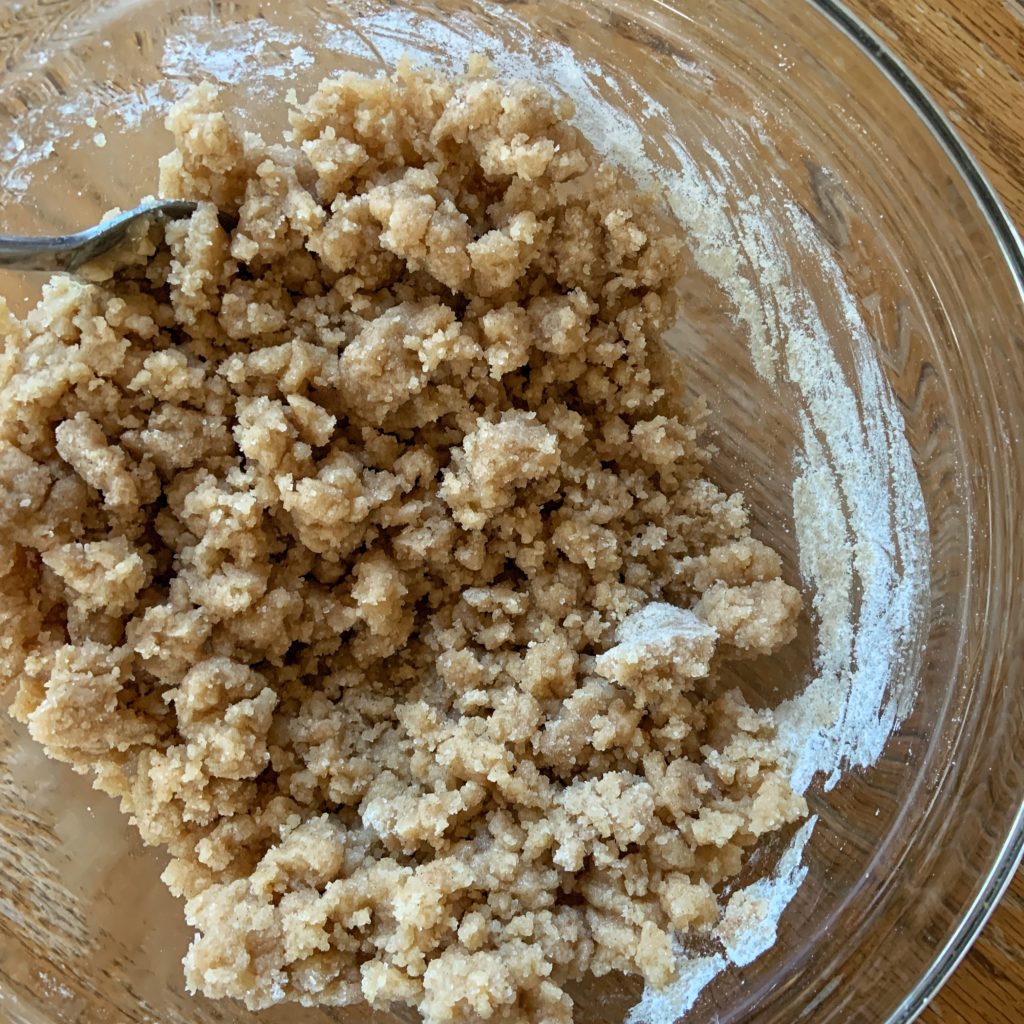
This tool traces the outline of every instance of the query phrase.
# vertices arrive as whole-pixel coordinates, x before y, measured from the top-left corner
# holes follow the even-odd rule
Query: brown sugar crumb
[[[711,929],[722,917],[718,894],[759,838],[807,813],[790,786],[771,716],[716,682],[723,659],[770,653],[793,638],[801,599],[780,577],[779,555],[751,538],[742,496],[723,494],[706,478],[700,408],[684,404],[682,368],[659,340],[674,318],[676,270],[684,241],[657,201],[597,154],[569,123],[571,105],[526,82],[502,82],[478,59],[456,80],[402,66],[391,78],[333,77],[295,110],[282,145],[237,131],[211,86],[198,86],[168,117],[177,148],[161,164],[161,192],[201,202],[192,218],[154,229],[132,261],[105,279],[54,278],[24,323],[6,314],[0,389],[0,673],[21,683],[12,711],[48,750],[118,798],[146,841],[169,851],[165,879],[197,932],[184,963],[191,988],[260,1008],[273,1003],[415,1005],[429,1024],[478,1020],[555,1024],[573,1019],[567,980],[621,970],[660,987],[674,978],[673,938]]]

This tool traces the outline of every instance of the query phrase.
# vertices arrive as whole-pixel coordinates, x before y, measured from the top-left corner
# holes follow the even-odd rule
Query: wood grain
[[[846,0],[849,8],[862,17],[903,61],[952,121],[983,167],[1019,229],[1024,229],[1024,0]],[[1016,1024],[1024,1021],[1024,868],[967,957],[919,1020],[924,1024]]]

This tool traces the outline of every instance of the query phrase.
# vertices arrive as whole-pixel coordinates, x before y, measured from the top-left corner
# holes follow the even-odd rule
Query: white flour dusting
[[[204,27],[209,24],[207,19],[194,16],[184,19],[165,40],[161,68],[168,75],[189,85],[196,81],[205,79],[224,84],[235,84],[255,76],[264,80],[291,79],[296,69],[311,66],[315,58],[294,33],[267,22],[260,23],[256,32],[254,23],[227,25],[221,27],[215,35],[204,38]]]
[[[729,966],[728,961],[723,955],[691,956],[679,950],[680,962],[677,976],[671,984],[657,991],[646,988],[640,1000],[627,1015],[625,1024],[648,1024],[655,1021],[670,1024],[691,1009],[700,995],[711,982]]]
[[[789,905],[809,871],[802,863],[803,850],[812,833],[817,819],[812,816],[800,829],[790,844],[771,877],[759,881],[737,892],[730,899],[719,932],[729,960],[738,966],[745,966],[769,949],[775,943],[778,921],[784,909]]]
[[[670,986],[658,991],[646,988],[640,1000],[627,1015],[626,1024],[650,1024],[657,1021],[669,1024],[691,1008],[705,987],[731,964],[744,967],[770,948],[775,942],[779,917],[792,900],[807,874],[807,869],[802,863],[803,852],[812,834],[817,818],[812,816],[796,833],[771,876],[732,893],[717,931],[724,953],[694,957],[681,948],[679,954],[682,967],[677,978]]]
[[[651,602],[627,617],[618,626],[617,637],[619,644],[638,644],[647,649],[657,649],[660,644],[670,645],[677,640],[689,640],[708,637],[713,639],[717,635],[715,629],[689,609],[681,609],[673,605],[662,602]]]
[[[802,792],[818,777],[831,789],[845,768],[872,764],[916,697],[912,675],[905,672],[928,581],[928,541],[923,499],[900,416],[874,354],[870,337],[834,256],[793,201],[773,202],[770,215],[738,182],[727,158],[707,151],[717,170],[713,181],[673,135],[672,115],[622,70],[579,59],[568,46],[539,39],[505,7],[479,4],[485,17],[501,19],[502,45],[479,23],[453,13],[441,24],[389,8],[356,14],[339,2],[315,47],[376,67],[392,66],[402,55],[459,70],[473,52],[488,52],[502,74],[536,78],[576,101],[578,127],[608,156],[628,166],[640,180],[659,186],[689,237],[696,265],[720,286],[747,338],[752,367],[796,404],[802,436],[791,500],[801,573],[817,619],[815,672],[801,693],[778,709],[780,732],[794,756],[793,782]],[[205,19],[187,19],[164,39],[162,68],[167,78],[136,91],[118,107],[117,119],[131,128],[159,115],[194,79],[256,87],[259,96],[316,60],[308,39],[264,20],[211,29]],[[717,933],[719,952],[692,954],[680,948],[680,977],[664,991],[646,993],[627,1018],[632,1022],[672,1021],[690,1008],[707,985],[731,964],[746,965],[774,944],[779,919],[807,874],[801,858],[816,825],[813,817],[797,832],[770,877],[732,894]],[[30,110],[0,144],[4,189],[10,196],[25,192],[53,152],[53,141],[110,108],[100,94]],[[830,308],[841,310],[845,343],[853,357],[841,363],[821,312],[792,264],[798,253],[827,281]],[[657,161],[649,156],[647,143],[655,136],[663,142]]]

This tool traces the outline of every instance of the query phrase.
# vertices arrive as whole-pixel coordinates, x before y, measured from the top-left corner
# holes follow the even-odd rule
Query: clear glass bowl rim
[[[1024,300],[1024,242],[987,176],[950,121],[909,69],[866,23],[838,0],[807,0],[862,50],[916,112],[938,142],[965,183],[997,242],[1020,294]],[[1024,859],[1024,803],[1022,799],[999,855],[955,930],[916,985],[889,1019],[886,1024],[909,1024],[925,1009],[967,954],[1012,882]]]

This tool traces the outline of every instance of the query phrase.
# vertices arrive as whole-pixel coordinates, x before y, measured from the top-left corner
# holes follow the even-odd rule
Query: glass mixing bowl
[[[305,91],[336,69],[380,70],[401,53],[454,66],[475,48],[581,96],[580,122],[599,145],[677,184],[678,211],[696,239],[692,264],[683,269],[683,318],[672,338],[689,364],[693,389],[709,396],[721,482],[745,485],[760,532],[784,553],[791,577],[812,574],[793,498],[815,499],[844,473],[842,446],[819,433],[807,409],[837,386],[863,422],[898,409],[920,486],[930,552],[912,607],[879,606],[899,618],[889,635],[893,666],[860,729],[865,749],[848,748],[841,780],[819,772],[808,793],[817,822],[769,951],[715,975],[686,1015],[692,1022],[903,1022],[916,1015],[955,965],[1006,885],[1021,854],[1024,781],[1024,624],[1018,586],[1024,572],[1016,502],[1024,500],[1024,259],[1020,242],[978,170],[939,114],[878,42],[835,3],[806,0],[407,0],[3,0],[0,7],[0,223],[8,232],[54,233],[91,224],[111,205],[131,206],[155,187],[155,159],[170,146],[161,111],[194,80],[210,77],[227,88],[248,127],[279,129],[287,90]],[[179,967],[188,939],[179,906],[158,882],[162,857],[143,848],[109,801],[63,767],[46,761],[6,716],[0,736],[0,1017],[14,1024],[133,1022],[208,1024],[256,1020],[239,1006],[187,995]],[[902,505],[915,510],[913,473],[885,453],[904,444],[891,424],[877,451],[867,427],[846,437],[887,488],[872,507],[883,520]],[[821,668],[820,623],[809,620],[788,658],[747,675],[773,704],[800,691]],[[605,977],[576,989],[579,1022],[620,1021],[640,991],[633,981]],[[361,1007],[329,1012],[288,1006],[257,1015],[268,1024],[408,1020]],[[852,487],[818,540],[842,547],[860,492]],[[18,311],[34,301],[39,280],[5,272],[0,287]],[[854,553],[908,572],[904,554],[881,544]],[[854,672],[871,667],[880,636],[866,632],[852,656]],[[876,598],[858,583],[849,592],[854,616]],[[828,373],[807,378],[805,362],[828,351]],[[814,477],[809,453],[817,441],[826,446]]]

